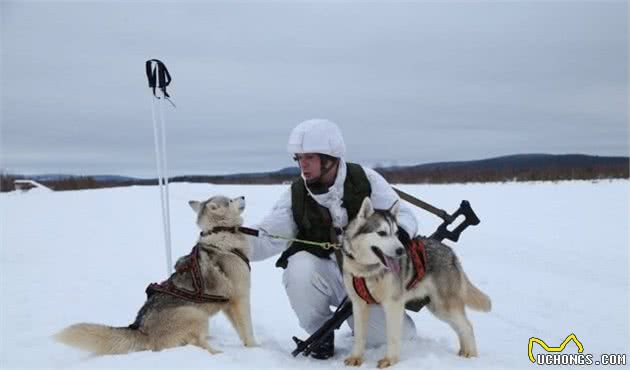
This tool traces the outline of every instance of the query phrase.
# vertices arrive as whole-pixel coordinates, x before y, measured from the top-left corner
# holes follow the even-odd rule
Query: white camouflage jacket
[[[289,187],[276,203],[269,214],[256,227],[269,234],[278,235],[292,238],[297,235],[298,228],[294,221],[292,211],[291,188]],[[349,223],[346,209],[342,207],[343,187],[346,176],[346,163],[341,159],[336,180],[327,193],[319,194],[314,194],[307,188],[311,196],[321,205],[329,209],[334,227],[344,228]],[[399,197],[383,177],[371,168],[362,167],[371,186],[371,200],[375,209],[389,209]],[[273,239],[264,237],[248,237],[252,250],[251,261],[259,261],[279,254],[287,248],[288,244],[286,240]],[[398,224],[412,237],[416,235],[418,230],[417,220],[408,204],[401,202],[398,220]]]

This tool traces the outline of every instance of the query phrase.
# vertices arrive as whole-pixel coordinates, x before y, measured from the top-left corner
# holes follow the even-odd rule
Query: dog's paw
[[[212,354],[210,355],[216,355],[224,353],[220,350],[215,349],[211,347],[210,347],[206,349],[208,353]]]
[[[363,358],[360,356],[350,356],[344,360],[344,364],[347,366],[361,366],[363,362]]]
[[[477,351],[470,351],[462,349],[460,349],[457,355],[466,358],[476,357],[479,355],[475,352]]]
[[[391,366],[397,363],[398,361],[395,359],[387,357],[384,357],[378,361],[377,367],[379,368],[383,368]]]

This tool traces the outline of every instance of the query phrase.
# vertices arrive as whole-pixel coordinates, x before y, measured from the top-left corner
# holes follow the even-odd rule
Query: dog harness
[[[176,265],[176,271],[166,280],[160,283],[152,283],[146,288],[147,298],[157,292],[163,293],[196,303],[210,303],[225,302],[230,301],[228,297],[218,295],[206,294],[204,280],[199,263],[199,255],[202,249],[207,253],[207,249],[201,248],[201,244],[197,244],[185,258],[183,262]],[[176,274],[187,275],[189,274],[192,281],[193,291],[176,286],[173,281]],[[243,260],[251,271],[251,268],[248,258],[239,250],[233,249],[229,251]],[[212,245],[204,244],[206,246],[219,248]]]
[[[426,273],[427,261],[426,250],[424,242],[420,239],[412,239],[406,247],[407,254],[411,261],[415,272],[411,280],[406,284],[406,290],[411,290],[423,279]],[[359,277],[353,276],[353,286],[357,294],[361,298],[368,304],[376,304],[378,303],[370,293],[364,277]]]

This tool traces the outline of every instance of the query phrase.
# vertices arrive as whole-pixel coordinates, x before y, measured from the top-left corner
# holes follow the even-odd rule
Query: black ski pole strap
[[[159,88],[162,92],[165,98],[170,98],[170,95],[167,93],[166,88],[172,80],[171,76],[168,70],[163,62],[157,59],[151,59],[146,61],[145,68],[149,86],[153,91],[155,97],[159,98],[156,94],[156,88]]]

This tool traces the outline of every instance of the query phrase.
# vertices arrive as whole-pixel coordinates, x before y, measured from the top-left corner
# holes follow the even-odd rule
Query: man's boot
[[[334,356],[334,331],[327,335],[318,347],[313,349],[309,355],[313,358],[323,360],[330,358]]]

